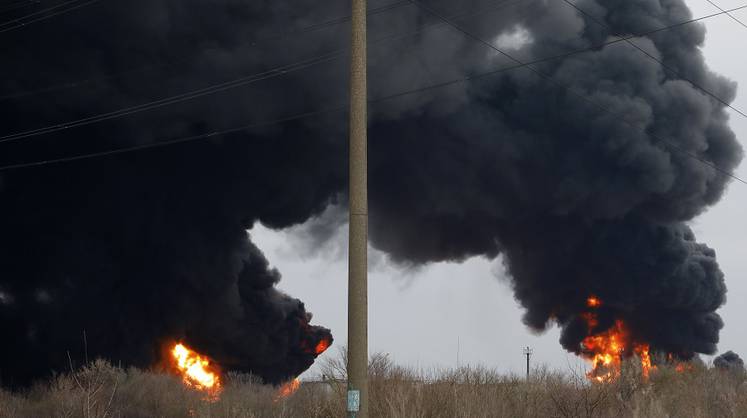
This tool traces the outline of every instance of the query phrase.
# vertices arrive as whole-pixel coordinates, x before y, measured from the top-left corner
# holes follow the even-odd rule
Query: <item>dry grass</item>
[[[666,367],[661,368],[645,382],[634,365],[629,365],[620,379],[610,384],[590,384],[581,373],[537,370],[529,382],[515,376],[506,376],[484,368],[464,368],[431,373],[416,372],[394,365],[386,355],[376,355],[371,361],[371,412],[373,417],[413,418],[556,417],[747,417],[747,385],[744,372],[726,372],[695,364],[688,372],[680,373]],[[178,378],[134,369],[124,370],[99,360],[75,372],[57,376],[22,393],[0,392],[0,417],[85,417],[210,417],[305,418],[344,417],[345,384],[339,379],[344,373],[344,357],[325,361],[323,371],[329,378],[325,383],[303,384],[297,393],[286,399],[276,401],[277,388],[262,385],[247,376],[229,375],[224,390],[218,402],[205,402],[201,394],[185,388]]]

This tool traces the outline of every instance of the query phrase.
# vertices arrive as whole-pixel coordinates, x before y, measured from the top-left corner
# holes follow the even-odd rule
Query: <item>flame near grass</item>
[[[279,389],[277,394],[275,398],[275,402],[288,397],[295,393],[300,387],[301,383],[299,378],[294,378],[294,379],[282,385]]]
[[[216,365],[206,356],[200,354],[192,350],[182,343],[176,343],[170,351],[174,367],[180,374],[185,385],[194,389],[208,393],[210,399],[217,399],[222,389],[220,374]]]
[[[599,322],[596,310],[602,306],[602,301],[597,297],[593,295],[587,299],[587,306],[591,311],[580,314],[586,323],[589,335],[581,342],[583,356],[591,361],[592,369],[587,375],[589,379],[599,382],[608,382],[614,380],[620,375],[623,357],[631,357],[634,353],[640,360],[641,368],[644,379],[648,378],[652,370],[657,368],[652,363],[649,344],[632,341],[629,331],[624,321],[617,319],[612,327],[601,333],[593,333]]]

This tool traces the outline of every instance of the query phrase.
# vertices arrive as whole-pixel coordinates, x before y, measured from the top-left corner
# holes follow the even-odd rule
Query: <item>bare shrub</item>
[[[714,369],[701,363],[689,364],[686,371],[677,371],[674,367],[661,365],[646,379],[636,362],[626,362],[619,377],[610,383],[590,383],[582,370],[553,371],[545,367],[536,368],[529,379],[513,375],[505,375],[489,368],[468,366],[444,370],[417,371],[396,365],[388,355],[380,353],[372,356],[370,363],[370,410],[373,418],[478,418],[685,417],[747,417],[747,377],[743,371]],[[58,375],[23,392],[14,393],[0,390],[0,418],[138,418],[142,417],[269,418],[328,418],[345,417],[346,372],[344,350],[337,356],[322,361],[321,369],[324,379],[304,382],[296,393],[284,399],[278,399],[278,389],[261,383],[252,375],[228,374],[224,380],[225,386],[219,400],[211,402],[200,393],[185,387],[178,377],[134,369],[120,369],[100,359],[71,373]]]

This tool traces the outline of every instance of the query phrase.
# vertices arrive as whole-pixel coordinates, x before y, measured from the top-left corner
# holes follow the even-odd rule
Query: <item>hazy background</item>
[[[470,364],[490,366],[506,372],[524,373],[523,347],[530,346],[534,349],[533,363],[545,363],[554,368],[575,367],[581,363],[575,356],[565,352],[558,343],[558,329],[551,329],[540,335],[534,335],[521,322],[522,311],[513,297],[500,259],[475,258],[460,264],[440,262],[411,271],[394,266],[380,253],[370,249],[369,300],[369,351],[390,353],[393,360],[401,364],[428,369]],[[321,248],[311,248],[305,237],[310,225],[283,231],[273,231],[258,225],[251,231],[253,239],[283,276],[280,288],[303,300],[314,315],[314,322],[332,329],[336,344],[324,356],[337,355],[337,349],[345,344],[347,337],[346,297],[347,293],[347,225],[341,225],[335,238]],[[747,284],[744,279],[747,267],[744,257],[743,235],[747,228],[744,210],[747,205],[747,186],[734,181],[721,202],[691,224],[700,242],[706,242],[715,249],[729,289],[727,303],[720,311],[725,323],[719,346],[720,352],[731,350],[747,355],[747,336],[741,321],[747,312]],[[739,93],[732,106],[747,111],[747,61],[741,56],[747,29],[725,15],[705,20],[708,32],[704,51],[711,69],[740,83]],[[731,125],[743,145],[747,149],[747,119],[728,109],[732,116]],[[687,0],[696,18],[719,11],[706,0]],[[723,9],[743,6],[740,0],[714,0]],[[747,23],[747,9],[733,14]],[[743,164],[736,174],[747,179],[747,168]],[[318,372],[313,367],[305,376]]]

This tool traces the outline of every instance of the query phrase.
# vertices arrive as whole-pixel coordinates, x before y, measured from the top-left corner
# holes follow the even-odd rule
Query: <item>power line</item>
[[[725,12],[726,15],[739,24],[747,29],[747,25],[740,20],[731,13],[722,9],[719,5],[714,2],[710,0],[705,0],[709,3],[715,7],[719,10],[723,12]]]
[[[474,74],[461,78],[454,79],[398,93],[373,100],[375,102],[426,91],[475,80],[541,63],[549,62],[579,54],[596,50],[612,45],[620,43],[630,39],[645,37],[658,33],[725,14],[726,12],[747,9],[747,4],[727,11],[703,16],[645,32],[635,34],[624,37],[620,37],[586,47],[555,55],[541,58],[521,64],[517,64],[481,73]]]
[[[38,94],[80,87],[80,86],[94,82],[112,79],[129,74],[135,73],[155,68],[167,67],[167,68],[182,62],[182,60],[158,65],[150,65],[85,79],[74,81],[69,81],[64,83],[43,87],[28,91],[23,91],[4,95],[0,95],[0,101],[10,99],[32,96]],[[303,27],[298,29],[272,35],[264,36],[252,41],[251,45],[255,47],[257,43],[262,43],[285,38],[291,35],[298,35],[312,32],[341,24],[350,20],[350,15],[335,18]],[[412,5],[408,0],[401,0],[369,10],[369,16],[371,16],[389,11],[407,5]]]
[[[677,77],[688,82],[696,88],[720,103],[732,109],[743,117],[747,118],[747,114],[736,108],[696,82],[686,77],[673,67],[667,65],[661,60],[644,49],[628,38],[626,42],[649,58],[662,66],[666,70]],[[568,0],[561,0],[566,4],[573,8],[580,13],[599,25],[607,29],[612,30],[613,28],[600,19]],[[730,13],[722,10],[725,14],[730,15]]]
[[[284,75],[288,73],[307,68],[320,63],[330,61],[342,55],[341,52],[330,53],[297,63],[276,67],[266,71],[215,85],[146,103],[84,118],[8,135],[0,136],[0,143],[9,142],[92,124],[170,105],[213,94],[260,81]]]
[[[491,43],[457,25],[447,17],[443,16],[436,11],[417,0],[409,0],[414,4],[434,15],[468,37],[492,49],[520,65],[530,70],[540,77],[591,104],[603,111],[614,116],[619,116],[619,120],[630,126],[647,134],[657,139],[666,145],[696,160],[729,177],[747,185],[747,181],[740,178],[731,172],[723,169],[674,143],[653,133],[649,132],[626,119],[626,115],[613,111],[582,94],[575,92],[572,87],[557,81],[551,76],[540,71],[535,68],[529,63],[525,63],[495,46]]]
[[[251,84],[260,81],[281,76],[341,57],[347,49],[343,48],[302,61],[278,67],[255,74],[236,79],[153,101],[75,120],[58,123],[43,127],[0,136],[0,143],[9,142],[75,128],[122,117],[198,98]],[[427,28],[437,26],[433,24],[422,24],[415,31],[402,35],[389,35],[375,40],[370,44],[376,44],[414,35]],[[497,5],[472,12],[459,14],[451,18],[458,18],[482,13],[496,6],[501,7],[510,3],[516,3],[521,0],[504,0]]]
[[[347,109],[347,103],[302,113],[268,121],[254,123],[232,128],[184,137],[134,146],[67,157],[8,165],[0,167],[0,171],[35,167],[115,155],[195,141],[238,132],[258,127],[273,125],[341,111]],[[378,103],[432,90],[440,89],[450,86],[480,79],[533,65],[563,58],[577,54],[594,50],[610,45],[623,42],[627,39],[647,36],[657,33],[725,14],[726,11],[703,16],[645,32],[624,37],[593,45],[587,48],[575,50],[563,54],[542,58],[529,62],[514,65],[429,85],[399,92],[373,99],[369,99],[369,103]],[[747,185],[747,182],[733,174],[713,166],[711,162],[701,161],[719,171]],[[729,12],[743,9],[747,9],[747,4],[727,11]],[[701,160],[697,155],[692,154],[691,157]],[[684,153],[690,153],[688,150],[680,149]],[[670,144],[676,148],[680,146],[674,144]],[[652,134],[655,138],[660,139],[659,137]]]
[[[171,64],[157,65],[152,65],[96,77],[49,86],[29,91],[25,91],[2,95],[0,95],[0,101],[39,94],[54,91],[76,88],[82,85],[97,81],[115,78],[123,75],[147,70],[153,68],[166,67],[176,64],[172,62]],[[263,37],[257,40],[253,41],[253,43],[270,41],[284,38],[292,34],[302,34],[311,32],[329,27],[346,22],[350,20],[350,15],[348,15],[304,27],[297,30]],[[473,16],[479,14],[511,4],[519,3],[523,0],[502,0],[498,4],[482,8],[478,10],[452,16],[452,18],[460,18]],[[413,5],[407,0],[401,0],[376,8],[369,10],[369,16],[393,10],[404,5]],[[418,26],[421,30],[426,28],[444,25],[441,22],[436,24],[423,24]],[[380,39],[372,42],[377,43],[387,39]],[[420,32],[416,31],[408,35],[413,35]]]
[[[1,24],[0,25],[0,34],[8,32],[41,21],[70,12],[101,1],[102,0],[90,0],[56,12],[30,20],[26,21],[28,18],[64,7],[65,6],[78,2],[80,0],[72,0],[61,4],[15,19],[7,21]],[[11,26],[3,28],[1,27],[11,25]],[[17,23],[14,25],[10,24]]]
[[[32,167],[36,167],[59,163],[70,162],[89,159],[110,156],[148,149],[157,148],[211,138],[255,128],[279,124],[343,110],[348,106],[341,105],[333,107],[307,112],[277,119],[244,125],[243,126],[184,137],[134,146],[79,155],[39,161],[27,163],[21,163],[0,167],[0,171]]]
[[[29,14],[0,23],[0,27],[9,25],[13,23],[19,22],[32,17],[42,14],[76,3],[80,2],[82,0],[70,0],[51,7],[46,8]],[[14,7],[19,7],[18,4],[22,4],[24,8],[30,2],[26,2],[26,4],[22,2],[18,2]]]

